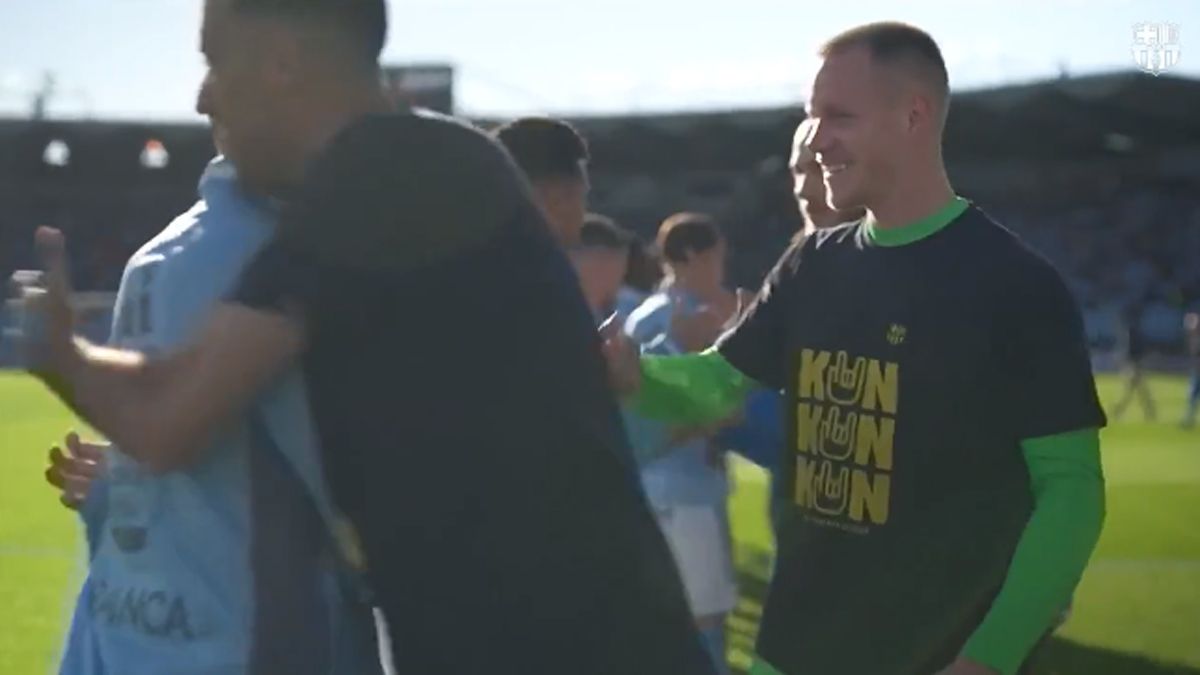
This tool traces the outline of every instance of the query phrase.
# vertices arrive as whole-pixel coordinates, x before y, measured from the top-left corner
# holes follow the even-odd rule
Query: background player
[[[532,186],[534,198],[559,244],[567,249],[577,244],[587,211],[587,200],[589,189],[588,166],[589,156],[586,140],[566,121],[544,117],[525,117],[510,122],[492,131],[492,135],[508,150]]]

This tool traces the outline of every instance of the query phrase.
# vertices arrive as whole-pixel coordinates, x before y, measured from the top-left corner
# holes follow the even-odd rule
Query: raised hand
[[[67,267],[65,239],[61,232],[52,228],[40,227],[35,234],[35,243],[43,268],[41,274],[21,273],[13,276],[21,299],[22,324],[21,350],[26,369],[42,377],[59,372],[66,367],[70,357],[74,353],[73,340],[74,318],[70,304],[71,288]]]
[[[86,499],[92,482],[104,467],[104,453],[108,444],[93,443],[81,440],[74,431],[66,436],[64,443],[67,449],[67,454],[58,446],[52,447],[48,453],[49,465],[44,474],[48,483],[61,491],[60,500],[65,507],[72,509],[78,509]]]

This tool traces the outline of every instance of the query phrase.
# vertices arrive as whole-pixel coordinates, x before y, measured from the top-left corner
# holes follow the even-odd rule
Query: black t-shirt
[[[341,133],[314,166],[296,200],[283,214],[278,236],[248,268],[233,299],[251,307],[297,312],[305,318],[308,341],[303,363],[333,496],[362,536],[372,585],[386,614],[397,668],[412,673],[710,673],[671,556],[640,491],[592,321],[569,263],[553,242],[509,156],[481,132],[443,117],[414,114],[364,118]]]
[[[873,246],[860,223],[818,233],[788,252],[770,276],[755,307],[719,348],[724,357],[748,376],[787,392],[789,448],[781,468],[788,507],[778,523],[778,559],[760,630],[758,653],[783,672],[822,675],[929,675],[951,661],[984,616],[1000,586],[1033,504],[1020,440],[1103,425],[1078,309],[1057,273],[1009,232],[971,207],[949,225],[923,239],[898,247]]]

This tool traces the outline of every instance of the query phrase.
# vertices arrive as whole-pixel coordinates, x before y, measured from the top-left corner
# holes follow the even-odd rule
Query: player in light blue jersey
[[[627,412],[626,423],[636,455],[644,461],[641,471],[643,486],[679,566],[697,626],[704,637],[718,672],[728,672],[725,654],[724,625],[725,615],[734,608],[737,598],[725,501],[729,491],[723,452],[712,442],[712,430],[674,430],[674,442],[656,449],[663,435],[655,432],[655,424]],[[652,296],[629,316],[625,330],[646,354],[677,354],[698,351],[713,343],[723,325],[731,323],[738,310],[739,296],[724,287],[725,243],[713,220],[701,214],[681,213],[665,220],[659,232],[658,244],[672,277],[664,290]],[[702,331],[705,321],[714,324]]]
[[[78,504],[88,532],[90,566],[73,617],[60,672],[67,675],[302,673],[379,673],[370,609],[353,590],[353,574],[340,565],[327,526],[335,523],[321,470],[302,377],[293,370],[257,400],[249,415],[227,430],[189,467],[164,473],[139,464],[112,446],[104,454],[101,474],[89,484],[76,468],[97,458],[72,439],[70,456],[52,450],[51,480],[64,488],[64,503]],[[231,288],[242,268],[271,236],[277,214],[268,202],[247,197],[238,185],[232,165],[219,157],[209,166],[200,183],[200,201],[137,252],[128,263],[119,289],[111,343],[151,354],[177,347]]]

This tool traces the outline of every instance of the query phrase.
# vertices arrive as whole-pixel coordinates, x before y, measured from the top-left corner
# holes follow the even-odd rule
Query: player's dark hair
[[[332,27],[345,36],[347,44],[353,45],[367,67],[376,68],[386,39],[388,24],[386,0],[231,0],[231,7],[236,11],[251,14],[271,16],[306,22],[325,27]]]
[[[875,63],[904,66],[928,84],[940,98],[944,110],[948,101],[949,91],[948,76],[944,58],[935,40],[926,32],[914,26],[900,22],[875,22],[848,29],[829,40],[819,49],[819,55],[824,58],[854,47],[866,47]]]
[[[626,251],[629,247],[632,235],[610,218],[600,214],[588,213],[580,231],[579,246],[585,248],[603,248],[615,251]]]
[[[659,257],[656,251],[639,237],[631,236],[629,243],[629,251],[627,268],[624,281],[625,285],[647,294],[655,292],[664,275]]]
[[[701,253],[712,248],[722,241],[722,235],[714,219],[706,214],[691,212],[681,212],[668,217],[659,228],[656,242],[665,259],[671,263],[686,262],[690,253]]]
[[[531,181],[552,178],[584,178],[584,165],[590,158],[586,142],[576,129],[565,121],[544,117],[526,117],[514,120],[493,130],[492,134],[506,148],[517,164]]]

